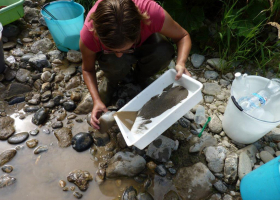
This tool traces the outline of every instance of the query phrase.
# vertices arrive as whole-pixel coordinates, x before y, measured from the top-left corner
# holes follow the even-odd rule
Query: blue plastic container
[[[41,14],[45,20],[47,25],[54,40],[58,49],[65,52],[69,50],[79,50],[79,46],[80,32],[83,26],[84,22],[84,10],[83,6],[77,3],[73,1],[58,1],[49,3],[43,6],[42,11],[41,9]],[[43,9],[44,7],[48,12]],[[51,15],[48,14],[49,11]]]
[[[241,192],[242,199],[245,200],[280,200],[280,156],[276,158],[261,166],[248,174],[242,179],[240,188]]]

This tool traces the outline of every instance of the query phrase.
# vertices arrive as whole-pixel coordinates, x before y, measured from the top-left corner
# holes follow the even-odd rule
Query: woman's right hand
[[[107,112],[108,111],[106,107],[103,103],[102,101],[96,101],[98,102],[94,102],[94,106],[91,114],[91,121],[90,121],[92,126],[96,129],[100,129],[99,124],[100,123],[99,120],[100,117],[103,112]]]

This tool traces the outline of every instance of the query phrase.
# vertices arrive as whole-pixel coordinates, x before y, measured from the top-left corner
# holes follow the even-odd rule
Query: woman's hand
[[[191,74],[189,72],[184,66],[180,65],[177,64],[175,67],[175,68],[177,72],[175,79],[175,80],[179,80],[182,76],[182,74],[185,74],[191,77]]]
[[[98,120],[103,112],[107,112],[108,111],[106,107],[103,103],[102,101],[98,101],[94,103],[94,105],[91,115],[91,120],[90,122],[92,126],[96,129],[100,129],[99,124],[100,123],[99,120]]]

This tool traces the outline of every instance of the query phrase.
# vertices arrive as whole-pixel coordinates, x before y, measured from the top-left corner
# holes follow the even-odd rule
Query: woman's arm
[[[80,50],[82,54],[83,63],[82,64],[82,68],[84,80],[92,97],[94,105],[91,116],[91,123],[94,128],[99,129],[99,125],[98,127],[99,122],[98,118],[102,112],[107,112],[107,108],[106,107],[101,100],[98,91],[98,87],[97,83],[95,67],[96,53],[88,49],[80,39]]]
[[[176,43],[178,51],[177,59],[176,64],[176,68],[177,72],[176,79],[177,80],[181,77],[183,73],[188,75],[191,76],[187,69],[185,68],[185,64],[186,62],[191,49],[191,39],[189,33],[183,28],[175,21],[172,18],[165,10],[165,20],[162,29],[160,33],[170,38]]]

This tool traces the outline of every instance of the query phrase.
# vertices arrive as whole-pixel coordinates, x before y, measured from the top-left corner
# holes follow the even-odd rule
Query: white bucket
[[[231,97],[228,102],[224,115],[222,125],[223,125],[223,129],[228,136],[235,141],[244,144],[250,144],[255,142],[266,134],[278,125],[280,124],[280,101],[273,102],[273,104],[268,104],[266,108],[269,112],[273,114],[274,118],[274,121],[266,121],[255,118],[244,112],[241,107],[237,107],[239,106],[234,97],[238,96],[238,91],[235,91],[232,87],[231,93]],[[248,76],[247,79],[248,83],[250,86],[250,93],[255,92],[261,89],[265,88],[266,84],[271,80],[258,76]]]

